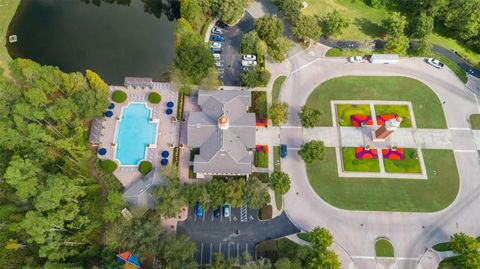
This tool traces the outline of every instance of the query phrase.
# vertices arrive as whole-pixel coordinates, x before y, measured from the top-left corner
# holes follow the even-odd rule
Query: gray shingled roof
[[[253,155],[250,150],[255,147],[255,134],[256,122],[254,113],[247,113],[248,108],[251,104],[251,93],[243,91],[208,91],[200,90],[198,93],[198,103],[201,108],[202,112],[190,112],[187,126],[187,143],[190,148],[200,148],[200,154],[196,155],[194,159],[194,173],[201,173],[224,174],[224,173],[247,174],[252,173],[252,167]],[[224,114],[229,120],[229,128],[225,130],[219,129],[217,121]]]
[[[168,179],[164,177],[161,173],[159,169],[155,168],[147,174],[138,180],[134,182],[124,191],[123,196],[124,201],[128,203],[130,206],[148,208],[154,208],[155,202],[151,194],[155,187],[160,185],[165,186],[168,184]]]

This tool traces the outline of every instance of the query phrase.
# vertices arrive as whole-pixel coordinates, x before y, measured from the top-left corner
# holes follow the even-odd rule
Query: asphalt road
[[[226,86],[240,86],[240,75],[242,71],[241,60],[240,46],[241,38],[244,34],[249,32],[254,29],[254,18],[246,11],[245,14],[241,20],[235,25],[230,27],[227,31],[224,31],[225,40],[222,45],[223,46],[222,57],[224,61],[224,66],[222,67],[225,71],[223,75],[220,76],[221,79]]]
[[[324,226],[332,232],[336,241],[353,261],[357,269],[376,267],[374,244],[377,237],[388,237],[394,246],[399,268],[412,269],[417,267],[425,250],[437,243],[447,241],[450,235],[456,232],[463,232],[474,235],[480,234],[480,198],[478,194],[480,190],[480,164],[476,149],[455,148],[454,152],[460,179],[460,191],[455,201],[447,208],[439,212],[431,213],[409,213],[348,211],[335,208],[321,199],[313,190],[309,184],[304,163],[294,151],[290,152],[287,158],[282,161],[282,169],[289,174],[292,180],[290,191],[284,196],[285,208],[292,221],[303,230],[310,230],[317,226]],[[317,45],[305,51],[293,54],[286,62],[279,64],[270,64],[269,69],[272,73],[272,80],[277,76],[283,74],[288,76],[281,90],[280,100],[289,104],[289,120],[281,132],[281,140],[298,145],[304,142],[298,116],[299,111],[312,91],[323,82],[335,77],[352,75],[391,76],[407,76],[421,81],[430,87],[437,95],[441,101],[445,101],[444,110],[448,127],[453,132],[465,132],[470,130],[467,120],[470,114],[480,112],[476,98],[455,75],[449,68],[439,70],[425,64],[421,58],[402,58],[399,63],[394,65],[350,64],[343,58],[324,58],[325,46]],[[422,263],[424,269],[433,267],[427,267]],[[344,268],[350,266],[345,263]]]
[[[189,215],[186,221],[178,223],[177,232],[188,235],[196,244],[198,250],[195,256],[196,261],[201,265],[206,265],[211,264],[214,253],[222,253],[225,258],[233,258],[241,260],[246,251],[253,257],[255,257],[255,245],[261,241],[280,238],[300,231],[290,221],[285,213],[273,219],[266,221],[261,221],[257,219],[258,211],[251,209],[246,209],[243,220],[240,208],[232,208],[232,215],[228,218],[221,217],[214,219],[212,210],[207,210],[202,218],[196,217],[194,208],[189,210]]]

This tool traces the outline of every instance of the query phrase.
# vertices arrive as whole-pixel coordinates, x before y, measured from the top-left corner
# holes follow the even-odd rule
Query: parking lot
[[[240,75],[242,71],[240,45],[242,35],[251,31],[255,28],[255,22],[253,17],[246,11],[244,16],[236,25],[228,27],[228,30],[223,31],[223,36],[225,37],[225,41],[221,42],[222,44],[222,49],[221,60],[223,64],[222,68],[224,69],[224,73],[220,74],[220,78],[226,86],[240,86]]]
[[[241,208],[232,208],[230,218],[218,217],[213,217],[213,209],[204,212],[203,217],[196,217],[194,208],[189,208],[189,215],[186,221],[178,223],[177,232],[189,235],[197,246],[197,252],[194,257],[199,265],[206,265],[211,264],[214,253],[222,253],[226,259],[231,258],[242,260],[244,253],[248,252],[251,256],[255,258],[255,245],[260,242],[266,240],[279,238],[299,231],[290,221],[285,213],[278,217],[267,221],[261,221],[257,219],[258,211],[245,206]]]

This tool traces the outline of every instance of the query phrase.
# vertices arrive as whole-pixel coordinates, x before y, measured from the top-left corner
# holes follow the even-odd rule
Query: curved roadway
[[[474,147],[467,120],[470,114],[480,112],[476,97],[470,93],[452,71],[447,68],[438,70],[426,64],[420,58],[402,58],[399,63],[394,65],[356,64],[346,63],[345,58],[324,58],[325,47],[319,44],[306,51],[297,53],[281,64],[270,64],[273,78],[282,74],[289,76],[281,89],[280,100],[289,104],[289,121],[281,130],[281,140],[291,145],[304,143],[298,117],[298,113],[310,94],[319,84],[334,77],[352,75],[379,76],[407,76],[421,81],[430,87],[444,104],[444,110],[448,127],[451,131],[463,133],[456,140],[463,148],[455,150],[455,157],[461,182],[459,194],[456,199],[448,208],[436,213],[410,213],[347,211],[336,208],[323,201],[313,190],[309,184],[304,163],[297,154],[290,154],[282,163],[282,167],[292,178],[291,190],[284,196],[285,209],[292,221],[300,228],[308,231],[317,226],[327,227],[335,236],[335,240],[353,259],[356,268],[375,268],[375,257],[374,243],[377,237],[388,237],[394,245],[398,268],[422,268],[417,266],[419,258],[425,250],[436,243],[446,241],[453,232],[464,232],[474,235],[480,235],[480,167],[478,155]],[[345,263],[343,268],[350,268]]]

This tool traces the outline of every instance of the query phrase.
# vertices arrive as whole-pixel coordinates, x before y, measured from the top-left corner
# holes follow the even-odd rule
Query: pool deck
[[[115,131],[121,115],[122,108],[128,106],[129,103],[146,103],[147,107],[152,109],[153,121],[158,120],[158,128],[157,145],[147,148],[146,159],[153,163],[154,167],[158,167],[162,158],[160,155],[163,150],[168,150],[170,154],[168,158],[170,164],[172,161],[173,149],[169,148],[170,144],[178,145],[178,134],[180,126],[178,122],[172,122],[172,117],[175,117],[177,112],[177,93],[171,87],[170,83],[164,83],[154,82],[154,90],[128,89],[122,86],[110,86],[110,92],[117,90],[121,90],[127,93],[128,99],[123,103],[115,103],[115,107],[112,111],[114,115],[110,118],[104,117],[101,143],[100,147],[107,148],[107,154],[103,156],[97,156],[102,159],[110,159],[114,160],[114,155],[115,149],[113,145],[115,140]],[[136,166],[119,166],[114,173],[123,186],[127,187],[133,182],[139,179],[142,175]],[[160,104],[152,104],[148,102],[148,94],[153,91],[159,93],[162,98]],[[173,112],[172,115],[166,115],[165,111],[167,108],[166,103],[170,101],[174,102]]]

